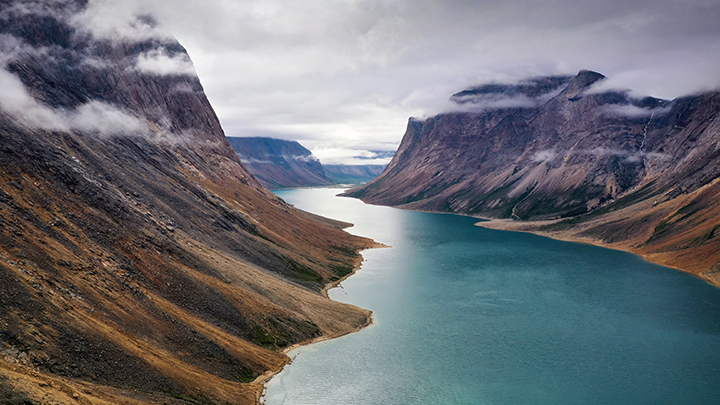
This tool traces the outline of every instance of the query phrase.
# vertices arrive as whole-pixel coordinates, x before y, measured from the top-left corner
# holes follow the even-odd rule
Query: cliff
[[[278,139],[258,137],[228,137],[229,142],[236,152],[244,165],[264,186],[271,189],[327,185],[331,183],[327,177],[319,160],[307,149],[295,141],[287,141]]]
[[[396,206],[412,209],[460,213],[505,221],[485,222],[485,226],[534,232],[562,239],[580,240],[635,252],[651,260],[699,275],[715,283],[720,283],[720,183],[720,93],[714,92],[680,98],[670,101],[650,97],[637,99],[625,92],[593,90],[593,85],[605,78],[601,74],[582,70],[577,76],[536,78],[514,85],[486,85],[453,95],[458,110],[422,120],[411,119],[398,151],[383,174],[367,185],[346,193],[370,203]]]
[[[15,390],[28,402],[78,403],[254,403],[261,388],[254,378],[278,369],[290,360],[280,350],[298,342],[347,333],[368,322],[370,312],[328,300],[320,292],[324,285],[349,273],[360,260],[357,251],[373,243],[341,231],[347,225],[319,218],[292,208],[261,186],[242,164],[228,142],[183,47],[174,40],[158,34],[155,22],[148,15],[137,18],[125,33],[106,37],[87,30],[86,1],[4,1],[0,7],[0,83],[0,391]]]

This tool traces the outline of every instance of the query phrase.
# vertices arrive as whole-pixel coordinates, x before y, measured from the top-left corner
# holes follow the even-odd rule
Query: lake
[[[690,275],[643,261],[632,254],[587,245],[557,241],[529,234],[490,230],[475,226],[476,219],[455,215],[414,212],[368,205],[354,199],[336,197],[340,189],[297,189],[276,191],[281,198],[306,211],[356,224],[347,230],[393,247],[363,251],[363,268],[328,294],[333,299],[373,310],[375,323],[360,332],[290,351],[293,362],[267,384],[266,401],[267,405],[292,404],[707,404],[720,404],[720,290]]]

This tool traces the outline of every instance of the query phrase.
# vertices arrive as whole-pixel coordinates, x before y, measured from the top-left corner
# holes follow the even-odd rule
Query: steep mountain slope
[[[459,112],[443,114],[422,121],[411,119],[399,150],[383,174],[367,185],[346,194],[370,203],[399,206],[414,209],[461,213],[491,218],[516,220],[490,223],[486,226],[537,232],[559,238],[583,240],[637,252],[655,261],[698,274],[720,284],[720,219],[718,201],[720,166],[720,93],[708,93],[669,101],[652,98],[635,99],[622,92],[594,92],[591,87],[605,77],[595,72],[581,71],[577,76],[538,78],[515,85],[487,85],[453,95]]]
[[[174,40],[160,34],[151,17],[141,17],[126,28],[131,32],[105,37],[88,31],[87,2],[66,0],[49,2],[17,1],[0,3],[0,237],[0,375],[7,377],[1,384],[26,392],[31,401],[61,403],[183,403],[209,399],[254,404],[261,387],[253,379],[290,361],[279,350],[304,340],[345,334],[369,322],[368,311],[330,301],[320,293],[324,285],[349,273],[360,260],[357,250],[371,246],[371,241],[349,235],[340,229],[349,225],[320,219],[292,208],[261,186],[245,169],[227,141],[184,49]]]
[[[272,189],[279,188],[302,187],[324,185],[330,184],[319,160],[307,149],[295,141],[287,141],[278,139],[259,137],[227,137],[230,143],[247,169],[265,186]]]

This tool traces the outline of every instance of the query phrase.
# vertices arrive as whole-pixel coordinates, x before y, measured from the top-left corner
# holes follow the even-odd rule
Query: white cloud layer
[[[489,81],[505,82],[539,75],[576,73],[580,69],[593,69],[608,76],[607,86],[635,90],[634,94],[670,98],[720,86],[720,4],[716,1],[635,0],[631,1],[560,0],[553,2],[520,1],[432,0],[345,1],[321,0],[298,2],[275,0],[222,1],[160,0],[149,2],[125,0],[118,8],[130,12],[133,1],[140,12],[152,13],[167,31],[177,36],[188,50],[209,97],[229,136],[271,136],[299,141],[306,145],[330,144],[343,150],[388,150],[398,145],[410,116],[422,117],[448,110],[448,96],[463,89]],[[523,100],[498,100],[495,104],[518,103]]]
[[[610,115],[633,118],[650,117],[661,116],[671,111],[671,107],[669,106],[658,108],[643,108],[628,104],[623,105],[618,104],[614,105],[609,105],[601,107],[601,112],[605,114]]]
[[[311,146],[325,145],[346,150],[389,150],[399,145],[409,116],[421,117],[447,111],[450,94],[489,81],[506,82],[540,75],[576,73],[580,69],[593,69],[608,76],[603,87],[634,90],[634,95],[667,98],[720,87],[720,3],[716,0],[608,0],[559,0],[551,2],[528,0],[351,0],[347,1],[227,0],[90,0],[90,8],[75,20],[97,37],[136,40],[176,36],[189,52],[207,94],[229,136],[270,136],[298,141]],[[191,64],[160,55],[146,55],[140,66],[154,72],[190,72]],[[137,16],[152,15],[158,24]],[[498,100],[498,104],[523,100]]]
[[[137,59],[135,68],[142,72],[160,75],[185,75],[196,76],[195,70],[191,60],[186,54],[178,54],[170,56],[163,50],[158,49],[140,54]]]
[[[0,110],[15,117],[23,125],[32,128],[61,131],[77,131],[97,134],[102,136],[136,134],[141,133],[147,130],[146,124],[137,118],[108,104],[96,101],[92,101],[73,110],[56,109],[41,104],[31,97],[20,80],[2,67],[0,74]]]
[[[343,164],[348,165],[385,165],[389,163],[391,159],[390,157],[381,157],[376,153],[371,151],[336,147],[322,147],[322,146],[310,150],[320,160],[322,164],[333,165]]]

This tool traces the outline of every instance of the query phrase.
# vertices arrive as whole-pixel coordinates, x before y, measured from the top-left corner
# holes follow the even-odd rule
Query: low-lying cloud
[[[575,153],[601,157],[608,156],[614,156],[625,157],[626,161],[633,162],[637,162],[644,158],[650,158],[660,160],[670,157],[666,154],[654,152],[649,152],[626,150],[616,149],[604,147],[597,147],[592,149],[578,151]]]
[[[538,152],[533,156],[532,160],[536,162],[541,162],[550,161],[554,160],[557,155],[558,155],[556,151],[554,150],[544,150]]]
[[[399,144],[409,116],[430,116],[454,108],[446,101],[451,94],[483,83],[557,74],[573,74],[582,69],[593,69],[608,76],[607,87],[636,89],[638,96],[650,95],[667,99],[720,86],[720,2],[709,0],[648,0],[601,2],[594,0],[561,0],[550,2],[519,0],[496,1],[438,0],[411,2],[405,0],[361,1],[312,0],[300,3],[281,0],[210,1],[180,0],[89,0],[87,9],[72,19],[74,26],[101,39],[127,41],[177,37],[188,50],[210,100],[229,136],[249,136],[282,133],[285,139],[306,140],[352,149],[362,144],[371,150]],[[529,105],[528,100],[509,99],[474,105],[481,109]],[[148,71],[187,71],[171,63],[154,61]],[[642,116],[646,111],[615,111],[615,113]],[[38,0],[32,4],[56,4]]]
[[[474,95],[456,98],[455,100],[457,104],[447,112],[480,112],[488,110],[515,108],[533,108],[539,105],[538,101],[525,95],[508,96],[503,94],[493,94],[491,95],[481,95],[483,96]]]
[[[78,9],[63,0],[57,0],[52,2],[32,1],[25,3],[18,1],[0,11],[0,19],[11,21],[18,19],[18,24],[28,24],[27,18],[37,19],[43,17],[55,18],[64,33],[76,37],[65,38],[76,45],[68,47],[47,42],[29,43],[18,37],[7,33],[0,34],[0,111],[12,116],[19,124],[28,128],[52,131],[72,131],[105,136],[140,135],[160,141],[175,141],[183,139],[183,134],[173,134],[168,130],[170,123],[158,122],[153,124],[154,130],[150,131],[145,117],[138,117],[135,113],[101,100],[91,100],[73,108],[52,107],[35,98],[37,89],[27,89],[20,78],[10,71],[11,64],[40,66],[51,76],[54,71],[106,78],[103,69],[126,69],[153,75],[196,75],[192,62],[185,52],[171,52],[163,46],[162,40],[156,42],[159,48],[147,51],[135,56],[121,57],[122,53],[109,52],[110,59],[99,57],[94,50],[98,47],[117,46],[122,51],[126,43],[151,38],[156,40],[166,38],[156,22],[150,17],[135,14],[131,19],[117,19],[108,14],[99,2],[92,2],[88,8],[77,14]],[[177,83],[171,92],[195,92],[193,88],[187,83]],[[87,42],[86,36],[89,31],[102,42]],[[115,30],[119,27],[125,30],[120,34]],[[115,18],[116,24],[108,23]],[[71,27],[78,29],[74,34]]]
[[[392,158],[386,154],[381,154],[376,152],[365,150],[360,150],[337,147],[318,147],[311,150],[313,154],[318,157],[322,164],[335,165],[385,165],[389,163]]]
[[[320,160],[315,156],[311,154],[309,155],[298,155],[284,156],[287,158],[293,159],[299,161],[307,163],[314,162],[320,162]]]
[[[140,134],[147,131],[147,124],[129,113],[103,102],[92,101],[70,110],[49,107],[38,102],[29,94],[21,81],[13,74],[2,68],[0,74],[0,110],[14,117],[20,124],[33,129],[41,129],[51,131],[74,131],[97,134],[107,136]]]
[[[630,150],[616,149],[605,147],[597,147],[590,149],[580,149],[569,151],[557,151],[554,149],[549,149],[536,152],[531,159],[534,162],[542,163],[543,162],[551,162],[559,158],[567,158],[573,155],[600,157],[621,157],[625,161],[631,163],[639,162],[646,158],[654,160],[663,160],[669,157],[667,154],[652,152],[646,152],[638,150]]]
[[[150,13],[153,7],[152,2],[120,1],[108,0],[91,0],[83,11],[68,17],[68,22],[82,32],[90,33],[94,38],[107,40],[137,42],[156,39],[174,40],[173,36],[159,24]]]
[[[173,55],[169,55],[165,49],[158,49],[140,54],[137,58],[135,68],[141,72],[159,75],[183,75],[196,76],[195,70],[192,62],[187,54],[181,53]]]
[[[638,118],[659,116],[669,113],[672,107],[668,105],[660,108],[644,108],[629,104],[615,104],[611,105],[600,106],[600,110],[602,114],[613,116],[617,116],[631,118]]]

